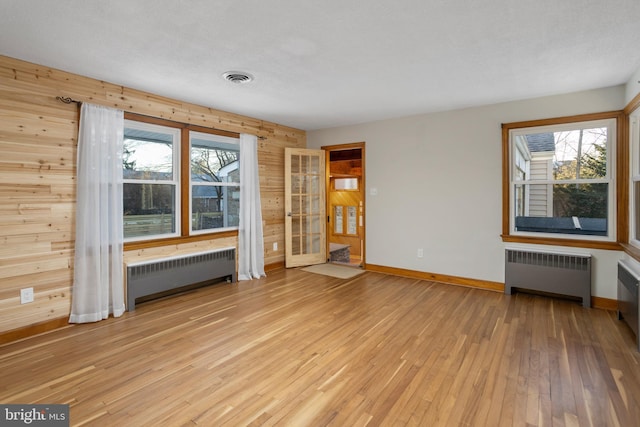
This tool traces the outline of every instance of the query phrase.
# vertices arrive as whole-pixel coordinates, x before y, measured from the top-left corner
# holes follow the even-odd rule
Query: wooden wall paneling
[[[284,261],[285,249],[285,243],[284,239],[285,227],[283,223],[274,224],[274,222],[273,224],[265,226],[264,232],[265,258],[265,265],[276,264]],[[277,242],[277,250],[273,250],[273,244]]]
[[[209,250],[212,250],[229,247],[237,247],[237,239],[234,237],[227,237],[225,238],[206,240],[194,242],[182,243],[156,247],[126,251],[124,255],[124,262],[125,264],[162,258]]]
[[[284,224],[284,187],[285,183],[284,174],[284,149],[288,146],[299,148],[306,147],[298,141],[292,145],[286,129],[278,126],[274,131],[274,135],[280,135],[284,140],[268,138],[269,139],[259,141],[258,148],[259,169],[261,185],[261,201],[262,205],[265,259],[265,265],[275,265],[283,262],[285,253]],[[273,249],[273,244],[277,242],[277,250]]]
[[[0,319],[0,326],[1,330],[6,331],[13,330],[16,323],[27,325],[31,325],[55,319],[64,318],[68,318],[70,312],[71,302],[68,284],[63,287],[51,289],[39,290],[34,289],[34,302],[27,305],[32,306],[30,310],[25,310],[20,303],[20,298],[19,294],[5,301],[8,307],[4,308],[4,301],[3,304],[3,315]]]
[[[343,221],[344,227],[346,227],[347,215],[347,206],[356,206],[356,221],[358,221],[360,202],[363,202],[362,197],[362,193],[359,191],[339,191],[331,190],[329,193],[330,205],[330,209],[333,210],[335,206],[343,206]],[[350,254],[356,256],[361,256],[361,249],[360,245],[362,229],[358,222],[357,227],[357,235],[336,234],[332,226],[330,230],[329,237],[330,242],[334,243],[350,245]],[[334,214],[331,212],[332,219],[334,219]]]
[[[0,60],[0,85],[2,92],[0,99],[0,227],[4,250],[0,256],[0,332],[68,316],[70,304],[70,289],[72,278],[75,194],[75,160],[77,133],[77,109],[71,110],[51,96],[39,81],[26,73],[6,70]],[[20,289],[33,286],[35,299],[33,303],[20,305]]]
[[[20,329],[41,330],[37,325],[52,324],[52,319],[68,317],[73,270],[75,227],[75,172],[79,110],[77,104],[65,104],[57,100],[56,96],[67,96],[79,101],[119,108],[129,112],[239,133],[250,133],[268,138],[258,142],[258,153],[265,238],[265,264],[279,265],[284,261],[284,211],[282,205],[284,194],[284,147],[306,147],[306,135],[304,131],[253,118],[187,103],[0,55],[0,197],[0,297],[0,335],[18,337]],[[126,251],[124,262],[232,246],[237,247],[237,237],[225,235],[219,238]],[[26,287],[34,287],[35,303],[19,305],[19,290]],[[272,251],[274,241],[278,243],[278,251]]]
[[[72,270],[68,264],[56,270],[41,271],[31,274],[27,274],[20,276],[14,276],[1,279],[3,285],[0,289],[0,305],[5,298],[14,297],[18,294],[14,295],[14,291],[18,290],[25,285],[25,280],[29,280],[29,284],[40,289],[45,289],[48,287],[59,287],[63,285],[67,285],[72,278]]]
[[[329,165],[331,178],[329,180],[329,207],[332,220],[329,229],[329,241],[332,243],[345,244],[350,246],[350,256],[361,257],[364,237],[364,227],[360,226],[359,221],[361,213],[361,208],[364,209],[364,195],[362,175],[362,157],[358,158],[346,158],[354,155],[351,150],[339,151],[335,145],[330,147],[322,147],[325,149],[332,148]],[[348,235],[344,233],[335,233],[335,217],[334,212],[335,206],[343,206],[343,231],[346,231],[347,223],[347,206],[355,206],[356,210],[356,219],[357,223],[356,228],[357,234],[353,235]],[[335,178],[357,178],[359,187],[358,191],[350,190],[335,190]],[[359,150],[360,156],[362,156],[363,151]]]
[[[0,278],[5,279],[7,278],[57,270],[67,268],[71,268],[71,260],[73,254],[71,250],[63,250],[61,251],[53,251],[41,253],[34,252],[24,256],[14,256],[4,257],[0,262]],[[27,287],[30,285],[25,283],[23,287]]]

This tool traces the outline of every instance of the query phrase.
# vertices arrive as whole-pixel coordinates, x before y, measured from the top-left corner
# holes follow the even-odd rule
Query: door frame
[[[362,171],[361,174],[361,186],[360,190],[362,195],[363,204],[362,221],[362,233],[361,264],[361,268],[366,269],[366,209],[367,205],[366,198],[366,182],[365,163],[366,165],[365,149],[366,143],[364,142],[359,142],[331,145],[323,146],[319,147],[326,152],[325,157],[325,187],[326,209],[327,218],[329,218],[330,212],[330,153],[333,151],[338,151],[356,149],[361,149],[361,155]],[[329,262],[330,234],[330,228],[331,224],[328,220],[326,226],[326,246],[327,262]]]

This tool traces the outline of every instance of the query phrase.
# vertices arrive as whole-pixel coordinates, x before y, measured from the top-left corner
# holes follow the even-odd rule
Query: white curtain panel
[[[116,318],[124,313],[123,232],[123,180],[122,161],[124,122],[123,111],[84,103],[81,108],[77,164],[77,198],[75,260],[70,323],[80,323],[93,322],[105,319],[112,313]]]
[[[239,253],[238,280],[249,280],[266,276],[264,270],[264,250],[261,207],[257,152],[257,139],[256,135],[240,134],[240,180],[239,239]]]

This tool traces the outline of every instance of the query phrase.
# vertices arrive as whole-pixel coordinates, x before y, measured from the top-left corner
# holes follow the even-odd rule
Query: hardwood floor
[[[579,303],[524,294],[511,295],[368,272],[347,281],[295,270],[278,270],[261,280],[229,285],[222,283],[168,298],[139,304],[134,313],[94,324],[76,325],[0,347],[0,403],[70,403],[71,425],[126,426],[239,425],[346,426],[632,426],[640,424],[640,359],[631,330],[610,311],[583,308]]]

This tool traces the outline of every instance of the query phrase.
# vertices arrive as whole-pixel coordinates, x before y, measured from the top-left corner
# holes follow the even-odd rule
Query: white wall
[[[501,123],[539,119],[622,109],[625,104],[625,85],[616,87],[439,113],[428,114],[308,132],[307,144],[308,148],[362,141],[366,141],[366,263],[489,281],[504,282],[504,244],[501,239],[502,192],[501,183]],[[616,262],[623,255],[619,252],[598,250],[582,251],[564,247],[563,252],[593,254],[595,278],[592,295],[616,299]],[[424,258],[416,257],[418,248],[424,248]],[[371,195],[371,189],[377,189],[377,195]]]
[[[626,85],[625,98],[625,105],[629,103],[640,91],[640,69],[638,69],[632,76],[629,80]]]

